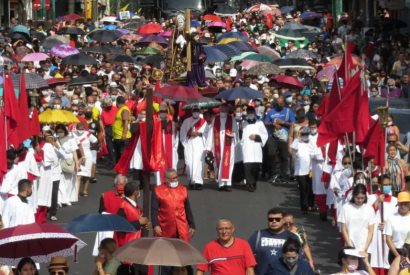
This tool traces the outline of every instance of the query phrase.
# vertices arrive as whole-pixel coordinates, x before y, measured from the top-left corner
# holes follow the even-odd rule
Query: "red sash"
[[[87,138],[91,136],[91,133],[89,133],[85,136],[87,137],[85,137],[81,139],[80,138],[80,143],[83,143]]]
[[[191,137],[190,135],[194,129],[195,132],[196,131],[197,131],[202,127],[205,122],[206,124],[206,121],[205,120],[201,118],[202,119],[200,119],[188,130],[187,135],[188,141]]]
[[[217,168],[222,170],[221,173],[222,180],[229,180],[230,176],[230,168],[231,146],[232,138],[227,135],[227,133],[232,134],[232,117],[227,115],[227,119],[225,125],[225,141],[222,158],[221,159],[220,145],[220,130],[221,126],[220,117],[215,119],[213,131],[214,131],[214,145],[215,159]],[[222,160],[222,165],[220,165],[221,160]],[[216,175],[220,174],[218,172]]]

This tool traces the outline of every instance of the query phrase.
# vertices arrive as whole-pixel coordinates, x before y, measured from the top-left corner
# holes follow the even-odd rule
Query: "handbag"
[[[65,159],[60,162],[60,165],[63,173],[74,173],[74,161],[71,159]]]

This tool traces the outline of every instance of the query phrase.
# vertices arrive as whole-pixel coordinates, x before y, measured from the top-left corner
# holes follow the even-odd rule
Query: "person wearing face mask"
[[[96,183],[98,181],[95,177],[97,158],[97,152],[102,152],[103,148],[103,134],[101,128],[100,122],[99,121],[94,119],[93,116],[93,111],[95,107],[91,107],[89,106],[85,108],[85,110],[84,114],[89,130],[88,130],[96,139],[97,137],[98,141],[97,145],[92,147],[91,149],[92,157],[92,163],[93,163],[92,167],[91,178],[90,182],[92,183]]]
[[[89,131],[88,130],[88,126],[87,122],[85,118],[79,115],[79,107],[76,105],[72,105],[70,110],[77,118],[80,122],[84,123],[86,126],[85,130]],[[78,130],[76,129],[77,123],[69,123],[68,126],[68,130],[73,133],[74,133]]]
[[[200,109],[198,105],[194,105],[192,108],[192,117],[185,119],[181,127],[180,134],[180,140],[184,148],[184,152],[186,168],[188,175],[190,183],[190,188],[198,190],[202,190],[203,184],[203,177],[204,173],[203,169],[205,160],[205,148],[206,138],[208,135],[208,129],[207,125],[206,120],[200,117]]]
[[[396,82],[395,79],[391,78],[387,80],[387,86],[386,88],[382,88],[380,94],[381,97],[398,98],[404,98],[403,92],[401,88],[396,86]]]
[[[99,252],[98,256],[93,259],[96,265],[93,275],[116,275],[118,267],[121,265],[121,262],[113,258],[113,253],[119,248],[114,238],[104,238],[101,242],[98,248]]]
[[[231,192],[232,175],[235,159],[235,147],[238,142],[239,136],[239,132],[238,127],[234,120],[231,116],[228,116],[228,105],[224,103],[219,107],[220,114],[213,120],[206,143],[206,152],[208,155],[211,151],[215,158],[214,165],[218,180],[219,191]]]
[[[394,116],[393,118],[392,114],[388,114],[388,118],[387,129],[386,129],[388,132],[388,140],[390,134],[396,134],[396,138],[399,137],[400,137],[400,129],[396,126]]]
[[[268,139],[268,133],[262,121],[256,121],[255,108],[251,106],[248,106],[247,111],[247,119],[243,122],[242,129],[242,136],[239,144],[240,144],[242,151],[246,183],[248,186],[248,191],[253,193],[256,189],[256,185],[259,177],[259,172],[263,157],[262,148],[266,143]]]
[[[125,100],[123,96],[119,96],[116,100],[118,111],[115,117],[115,120],[113,124],[112,130],[114,142],[114,149],[116,156],[116,162],[117,164],[126,147],[130,138],[131,138],[131,134],[128,128],[131,118],[131,114],[129,108],[125,104]]]
[[[377,184],[379,188],[374,194],[369,195],[368,200],[368,204],[372,206],[375,210],[376,222],[374,228],[373,238],[371,244],[369,248],[369,252],[372,256],[370,262],[371,266],[375,271],[376,273],[380,274],[384,268],[384,274],[387,274],[390,267],[388,260],[388,254],[387,252],[389,249],[386,242],[382,239],[382,235],[385,225],[387,219],[398,211],[397,204],[397,198],[392,196],[390,179],[388,175],[384,175],[381,180],[381,182]],[[385,251],[384,256],[382,251]],[[383,211],[383,214],[380,212]],[[380,219],[383,217],[383,220]]]
[[[131,241],[141,237],[141,230],[144,226],[148,230],[150,229],[151,225],[147,217],[143,217],[143,212],[136,199],[140,196],[140,191],[136,182],[130,182],[125,185],[124,189],[124,193],[125,197],[121,202],[118,209],[117,214],[127,220],[134,228],[136,232],[114,232],[114,238],[117,242],[119,248]]]
[[[353,246],[359,251],[367,253],[368,250],[373,237],[374,228],[376,220],[374,208],[367,204],[367,192],[366,185],[362,184],[356,184],[353,189],[351,201],[343,206],[340,216],[338,216],[338,220],[341,224],[343,238],[348,246]]]
[[[32,193],[32,182],[27,179],[22,179],[18,181],[18,192],[17,196],[13,196],[9,198],[5,201],[2,213],[2,217],[4,228],[14,227],[18,225],[23,225],[33,223],[35,222],[35,218],[33,210],[28,202],[28,197],[30,197]]]
[[[105,143],[108,151],[108,157],[107,155],[108,163],[107,167],[109,171],[110,169],[111,171],[114,166],[114,152],[113,133],[113,129],[112,127],[115,121],[118,110],[117,106],[113,106],[113,102],[111,98],[107,97],[103,99],[101,117],[101,121],[104,128],[105,139]]]
[[[273,263],[273,272],[270,274],[281,275],[314,275],[314,272],[308,262],[304,260],[299,258],[299,252],[301,249],[300,241],[290,237],[284,242],[282,249],[282,256]]]
[[[119,174],[115,177],[114,182],[114,190],[106,191],[108,192],[103,193],[100,199],[99,210],[98,212],[101,214],[105,212],[112,214],[116,214],[117,213],[120,206],[121,202],[124,197],[124,187],[127,183],[127,179],[124,175]]]
[[[339,252],[338,263],[342,268],[341,272],[332,274],[333,275],[351,274],[362,275],[377,275],[371,267],[368,258],[368,254],[355,248],[351,246],[344,246]],[[364,270],[359,269],[360,263],[359,259],[361,259],[364,265]]]
[[[392,144],[389,144],[386,149],[387,154],[386,165],[386,171],[390,174],[393,190],[393,194],[396,194],[402,191],[409,191],[409,186],[405,183],[405,179],[404,179],[407,174],[407,170],[408,170],[406,162],[402,159],[398,159],[398,151],[396,145]]]

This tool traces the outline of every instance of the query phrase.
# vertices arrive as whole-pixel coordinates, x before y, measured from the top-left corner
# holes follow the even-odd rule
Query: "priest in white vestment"
[[[205,159],[205,148],[206,140],[208,133],[208,129],[206,120],[200,117],[200,109],[198,105],[194,105],[192,108],[192,117],[186,118],[183,123],[181,127],[180,134],[180,140],[184,148],[184,154],[186,169],[188,176],[191,189],[202,190],[203,182],[204,169]]]
[[[8,198],[5,203],[2,213],[3,226],[6,228],[14,227],[18,225],[30,224],[35,222],[35,218],[34,213],[32,208],[28,202],[28,197],[30,197],[32,193],[32,182],[27,179],[23,179],[18,182],[18,195]]]
[[[262,149],[266,143],[268,139],[268,133],[264,124],[262,121],[257,121],[255,116],[255,108],[251,106],[247,106],[247,119],[242,122],[242,138],[240,142],[242,153],[245,173],[246,183],[248,186],[248,191],[253,193],[256,189],[256,185],[258,180],[259,174],[260,169],[263,158],[263,154]]]
[[[235,147],[238,142],[239,136],[237,125],[232,117],[228,115],[228,105],[224,102],[220,107],[220,114],[216,116],[209,131],[206,146],[207,153],[208,152],[212,151],[215,159],[214,163],[215,171],[215,175],[218,181],[219,187],[219,191],[224,191],[231,192],[232,175],[235,159]]]

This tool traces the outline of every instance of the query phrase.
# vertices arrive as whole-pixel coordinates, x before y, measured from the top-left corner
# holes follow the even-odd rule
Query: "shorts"
[[[92,156],[92,164],[97,164],[97,150],[91,150]]]

